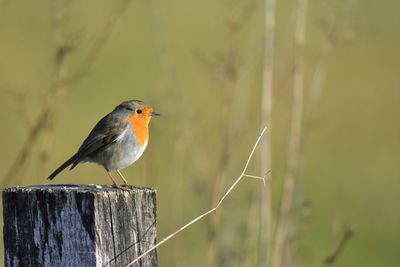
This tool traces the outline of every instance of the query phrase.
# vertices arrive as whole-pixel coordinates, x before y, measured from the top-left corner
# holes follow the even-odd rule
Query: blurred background
[[[258,179],[244,178],[223,203],[218,212],[192,226],[158,249],[159,266],[374,266],[389,267],[400,266],[400,119],[400,2],[393,0],[365,0],[315,1],[299,0],[277,1],[272,0],[166,1],[152,0],[78,1],[74,0],[28,1],[0,0],[0,112],[1,134],[0,174],[1,188],[46,183],[48,174],[73,154],[98,120],[123,100],[140,99],[153,106],[162,116],[152,120],[149,146],[140,160],[123,172],[131,184],[154,187],[158,193],[158,236],[159,240],[214,205],[241,172],[252,147],[265,124],[268,128],[261,147],[257,150],[246,173],[262,177],[269,171],[266,188]],[[109,184],[109,179],[102,168],[93,164],[86,164],[60,174],[52,183],[76,183]]]

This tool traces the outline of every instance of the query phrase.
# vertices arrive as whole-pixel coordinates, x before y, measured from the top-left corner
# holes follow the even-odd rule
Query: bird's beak
[[[160,116],[160,113],[153,111],[151,114],[151,116]]]

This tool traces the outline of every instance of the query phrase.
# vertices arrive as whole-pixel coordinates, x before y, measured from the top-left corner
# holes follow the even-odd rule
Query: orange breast
[[[132,126],[132,130],[135,134],[138,141],[143,146],[145,142],[148,141],[149,133],[148,129],[148,125],[150,120],[150,117],[137,115],[134,115],[128,118],[128,120]]]

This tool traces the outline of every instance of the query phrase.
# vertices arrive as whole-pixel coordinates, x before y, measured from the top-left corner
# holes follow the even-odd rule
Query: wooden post
[[[71,185],[46,185],[44,186],[34,186],[10,188],[3,191],[4,245],[4,252],[5,266],[125,266],[152,245],[156,244],[156,193],[154,189],[134,187],[126,190],[117,189],[107,186]],[[157,255],[155,251],[145,257],[136,266],[157,267]]]

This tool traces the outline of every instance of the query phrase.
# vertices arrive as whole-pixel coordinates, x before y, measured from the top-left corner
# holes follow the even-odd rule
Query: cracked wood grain
[[[4,245],[4,266],[125,266],[144,251],[156,243],[156,193],[153,189],[135,187],[125,190],[116,189],[107,186],[101,187],[82,185],[47,185],[10,188],[3,191]],[[136,266],[157,266],[157,254],[155,252],[139,262]]]

